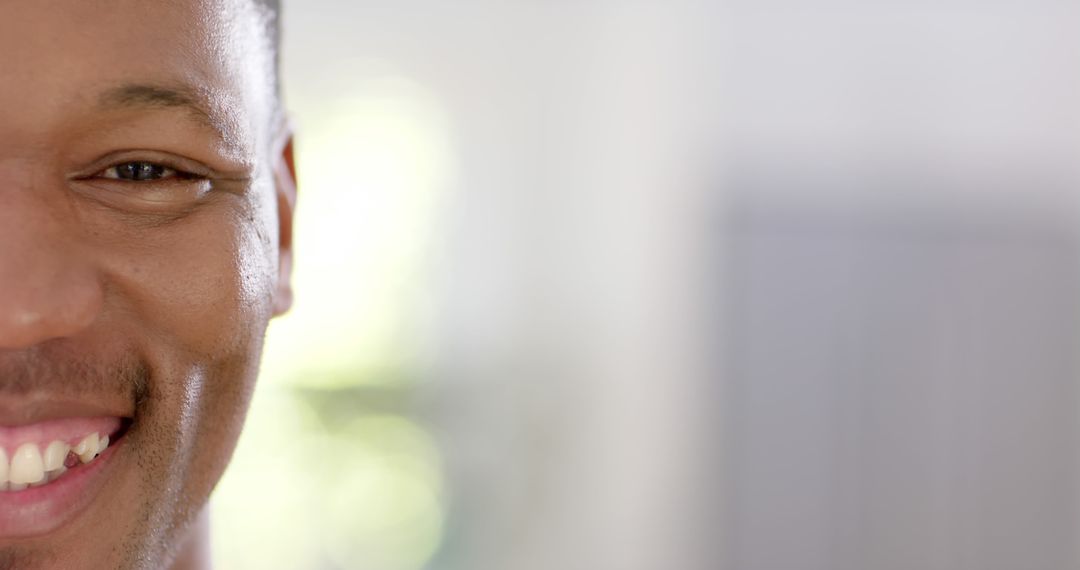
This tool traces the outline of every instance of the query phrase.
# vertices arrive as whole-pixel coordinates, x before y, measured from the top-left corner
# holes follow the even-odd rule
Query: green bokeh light
[[[295,109],[300,130],[297,148],[300,196],[296,227],[295,306],[291,314],[274,322],[268,332],[262,373],[245,429],[232,463],[212,500],[215,567],[234,569],[420,570],[430,559],[441,542],[443,521],[441,456],[428,432],[409,415],[418,321],[422,297],[421,281],[435,207],[453,172],[446,124],[437,102],[418,86],[401,77],[389,76],[362,82],[351,96]]]

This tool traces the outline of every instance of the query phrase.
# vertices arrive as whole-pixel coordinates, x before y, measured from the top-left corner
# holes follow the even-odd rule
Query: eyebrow
[[[176,108],[186,110],[204,126],[217,130],[217,124],[204,97],[192,88],[143,84],[125,84],[105,91],[98,97],[98,106],[106,109],[127,108]]]

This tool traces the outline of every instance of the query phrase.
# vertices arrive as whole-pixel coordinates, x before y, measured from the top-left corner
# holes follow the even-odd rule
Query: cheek
[[[276,281],[277,235],[272,201],[243,201],[241,195],[231,194],[201,207],[183,218],[156,225],[138,224],[104,213],[94,221],[95,246],[107,292],[104,316],[96,330],[103,335],[116,335],[145,357],[153,370],[148,396],[137,412],[137,424],[130,434],[132,455],[141,468],[130,475],[133,479],[116,483],[141,500],[129,507],[146,509],[133,518],[159,522],[139,530],[125,529],[136,541],[141,532],[172,532],[198,511],[226,466],[240,429],[254,383],[265,328],[272,311],[271,295]],[[160,537],[147,543],[164,544],[169,541]]]
[[[156,227],[130,228],[120,233],[123,237],[112,259],[106,280],[110,284],[108,304],[142,334],[176,351],[199,356],[205,365],[216,359],[231,359],[253,342],[257,342],[269,318],[271,297],[276,276],[275,227],[270,222],[266,206],[261,203],[238,205],[240,197],[227,196],[218,203],[209,204],[184,218]]]
[[[235,265],[239,279],[237,290],[239,303],[248,308],[251,315],[259,317],[252,320],[262,324],[263,328],[272,314],[273,294],[277,284],[279,255],[278,246],[278,226],[276,218],[276,202],[268,198],[254,205],[248,215],[239,220],[236,242]],[[269,196],[269,193],[260,193],[260,196]]]

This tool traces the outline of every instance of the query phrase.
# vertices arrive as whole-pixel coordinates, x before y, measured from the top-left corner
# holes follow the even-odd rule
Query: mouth
[[[123,423],[120,418],[103,417],[99,418],[76,418],[8,428],[0,427],[0,492],[19,492],[31,487],[45,486],[58,480],[74,470],[93,461],[109,447],[110,441],[116,441],[122,433]]]
[[[129,418],[114,416],[60,418],[16,426],[0,426],[0,539],[28,537],[53,531],[73,518],[95,500],[105,486],[105,471],[124,442],[124,437],[131,422]]]

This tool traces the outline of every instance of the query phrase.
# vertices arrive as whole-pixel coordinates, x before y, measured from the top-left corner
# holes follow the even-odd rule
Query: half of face
[[[268,320],[289,305],[288,268],[293,191],[287,134],[278,128],[272,66],[262,15],[250,0],[117,0],[105,3],[76,0],[0,2],[0,126],[0,318],[0,568],[167,568],[228,462],[247,409]]]

